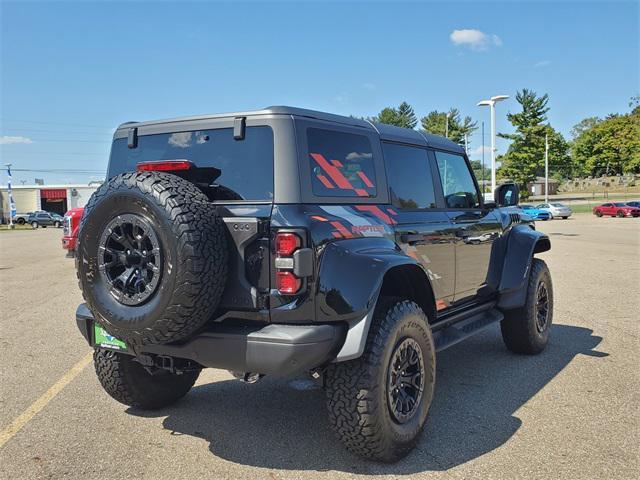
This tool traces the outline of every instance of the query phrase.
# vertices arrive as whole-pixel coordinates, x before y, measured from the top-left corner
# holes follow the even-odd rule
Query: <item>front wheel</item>
[[[31,224],[31,225],[33,229],[37,229],[39,225],[38,222],[34,221]]]
[[[61,224],[59,221],[55,221],[53,225],[56,228],[60,228]]]
[[[544,260],[533,258],[527,289],[525,305],[520,308],[504,312],[504,318],[501,322],[501,328],[503,340],[508,349],[515,353],[526,354],[537,354],[544,350],[549,340],[549,334],[553,316],[553,292],[550,272]]]
[[[598,217],[602,217],[603,215],[601,211],[599,210],[598,209],[595,213],[596,216]]]
[[[563,216],[562,219],[564,219],[564,220],[568,219],[568,216]]]
[[[624,216],[624,212],[622,211],[617,211],[616,216],[616,217],[621,218],[625,217]]]
[[[144,409],[156,409],[171,405],[187,394],[194,384],[200,373],[199,369],[184,372],[179,374],[157,369],[151,373],[132,356],[112,351],[97,349],[94,352],[94,365],[97,376],[104,390],[113,398],[123,404]]]
[[[16,223],[19,225],[24,225],[25,223],[25,219],[23,218],[19,218]]]
[[[416,444],[424,426],[433,396],[435,383],[435,349],[427,317],[418,305],[408,300],[382,298],[378,302],[363,355],[359,359],[330,365],[326,375],[326,395],[329,418],[333,428],[339,438],[351,452],[367,458],[387,462],[394,462],[407,455]]]

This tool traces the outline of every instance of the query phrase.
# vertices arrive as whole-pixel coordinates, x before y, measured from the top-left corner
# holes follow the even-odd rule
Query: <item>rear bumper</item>
[[[205,331],[185,342],[160,345],[147,345],[141,348],[139,352],[187,359],[195,361],[205,367],[275,375],[290,375],[300,373],[324,365],[332,360],[344,342],[347,327],[341,324],[299,325],[270,324],[263,326],[214,324]],[[85,304],[80,304],[76,313],[78,328],[90,345],[94,346],[93,330],[94,318]],[[120,352],[134,354],[125,349]]]
[[[63,238],[62,236],[62,248],[64,249],[71,250],[75,250],[76,248],[77,238],[75,237],[64,236]]]

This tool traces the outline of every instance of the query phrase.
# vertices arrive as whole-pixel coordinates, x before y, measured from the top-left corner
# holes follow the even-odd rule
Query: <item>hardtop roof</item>
[[[447,138],[425,132],[383,124],[376,123],[361,119],[301,108],[286,106],[272,106],[259,110],[232,112],[180,117],[167,119],[138,122],[127,122],[120,125],[118,130],[163,124],[189,122],[212,119],[274,115],[288,115],[298,117],[309,118],[358,127],[377,132],[382,140],[425,146],[463,153],[464,149],[459,145]]]

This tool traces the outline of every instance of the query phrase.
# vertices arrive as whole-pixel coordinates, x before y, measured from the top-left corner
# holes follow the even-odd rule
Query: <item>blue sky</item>
[[[106,170],[112,128],[125,121],[248,109],[282,104],[356,115],[374,115],[385,106],[408,101],[420,116],[434,109],[442,110],[454,106],[485,125],[488,140],[489,111],[475,106],[478,100],[497,94],[513,95],[523,87],[550,94],[550,123],[568,136],[571,127],[584,117],[627,111],[629,98],[639,92],[639,2],[629,2],[381,2],[287,2],[283,3],[127,2],[1,2],[1,50],[0,153],[2,163],[13,163],[15,184],[43,177],[47,183],[85,182]],[[498,131],[511,131],[505,113],[517,110],[517,103],[512,99],[498,105]],[[73,169],[88,173],[65,174],[22,172],[17,169]],[[477,152],[482,142],[479,132],[471,138],[471,150]],[[501,140],[497,145],[502,152],[507,144]]]

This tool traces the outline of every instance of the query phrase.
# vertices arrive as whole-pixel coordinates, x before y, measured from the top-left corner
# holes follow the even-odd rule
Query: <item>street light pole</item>
[[[496,124],[495,104],[500,101],[508,99],[510,97],[506,95],[498,95],[490,98],[489,100],[485,100],[478,102],[478,106],[490,106],[491,126],[491,195],[493,196],[496,186],[496,164],[495,160],[496,154]]]
[[[548,134],[545,134],[545,203],[548,203],[548,153],[549,149],[548,138]]]
[[[449,112],[447,112],[446,115],[445,132],[445,138],[448,138],[448,134],[449,116]]]

